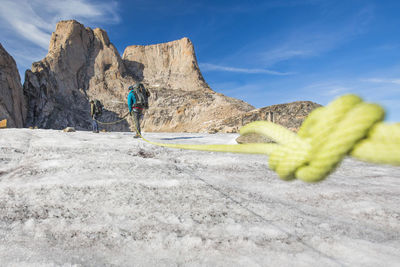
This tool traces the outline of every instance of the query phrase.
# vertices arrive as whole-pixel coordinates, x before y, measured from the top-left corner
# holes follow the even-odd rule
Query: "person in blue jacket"
[[[127,100],[131,121],[131,131],[135,131],[136,133],[137,134],[133,137],[138,139],[141,135],[140,121],[143,116],[142,114],[143,110],[142,108],[135,106],[136,102],[136,98],[134,92],[135,89],[137,85],[136,83],[134,86],[129,86],[129,92]]]

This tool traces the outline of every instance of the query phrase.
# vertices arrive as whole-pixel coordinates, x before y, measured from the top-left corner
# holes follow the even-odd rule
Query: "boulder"
[[[63,129],[63,132],[76,132],[75,128],[73,127],[65,127],[67,128]]]
[[[236,142],[240,144],[253,143],[275,143],[275,141],[270,138],[266,137],[266,136],[254,133],[250,133],[250,134],[239,136],[240,137],[236,138]]]

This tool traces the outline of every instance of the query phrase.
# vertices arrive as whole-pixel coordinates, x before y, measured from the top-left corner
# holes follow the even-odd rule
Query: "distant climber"
[[[91,107],[90,110],[90,114],[92,118],[92,125],[93,133],[99,133],[98,125],[97,120],[102,114],[102,111],[103,107],[100,101],[98,100],[91,100],[90,103]]]
[[[127,100],[130,115],[131,119],[131,130],[136,132],[135,138],[140,138],[141,134],[140,122],[143,117],[143,110],[148,108],[148,99],[150,95],[149,91],[144,87],[142,83],[137,83],[134,85],[129,87],[129,92]]]

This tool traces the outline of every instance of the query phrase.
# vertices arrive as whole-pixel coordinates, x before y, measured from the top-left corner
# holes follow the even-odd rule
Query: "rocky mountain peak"
[[[76,40],[81,40],[82,43],[87,45],[91,41],[93,41],[94,37],[101,43],[106,46],[110,46],[110,41],[107,32],[99,28],[92,29],[83,25],[75,20],[67,20],[61,21],[56,25],[56,30],[52,34],[49,47],[49,52],[62,48],[66,44],[74,44]]]
[[[208,91],[212,90],[205,81],[201,73],[198,65],[194,47],[189,38],[185,37],[181,39],[165,43],[149,45],[133,45],[126,48],[123,54],[123,58],[128,68],[133,74],[138,79],[157,88],[162,88],[177,89],[187,91],[195,91],[197,90]]]

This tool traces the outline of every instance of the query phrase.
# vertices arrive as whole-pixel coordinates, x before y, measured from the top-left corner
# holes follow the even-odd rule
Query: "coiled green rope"
[[[215,145],[193,145],[156,143],[143,138],[146,142],[156,145],[165,147],[195,150],[223,152],[259,154],[269,154],[269,167],[275,171],[284,180],[298,179],[308,182],[316,182],[324,179],[330,174],[346,155],[350,155],[358,159],[369,162],[395,165],[400,166],[400,124],[387,124],[382,122],[384,118],[384,109],[378,105],[364,102],[360,97],[351,94],[340,97],[326,106],[315,109],[305,120],[297,134],[279,125],[265,121],[258,121],[247,124],[240,129],[241,136],[251,133],[264,135],[274,140],[277,144],[259,144]]]

